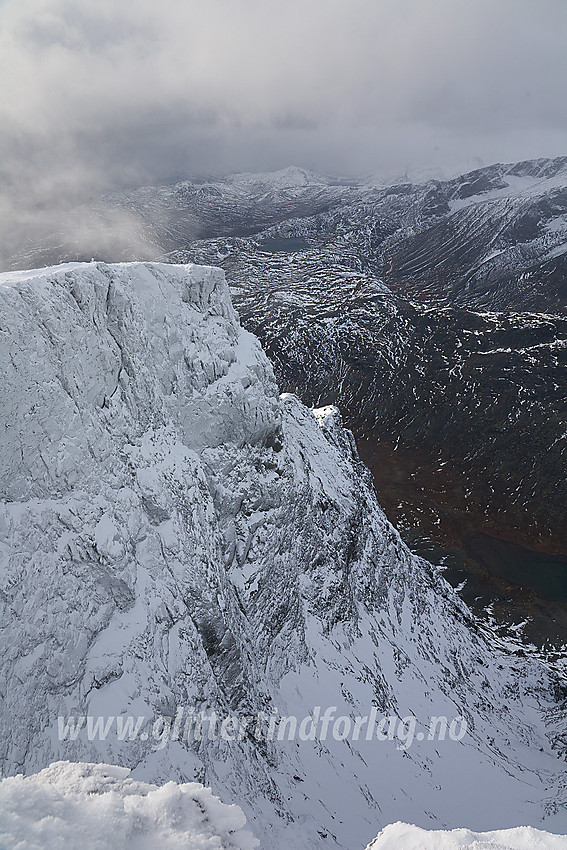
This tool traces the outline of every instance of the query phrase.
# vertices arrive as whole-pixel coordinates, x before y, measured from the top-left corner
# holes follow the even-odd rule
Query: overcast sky
[[[197,0],[0,0],[0,176],[3,186],[0,212],[21,224],[41,210],[68,203],[69,198],[122,185],[157,182],[184,175],[274,169],[293,164],[321,171],[361,175],[416,166],[463,165],[567,154],[567,1],[559,0]]]

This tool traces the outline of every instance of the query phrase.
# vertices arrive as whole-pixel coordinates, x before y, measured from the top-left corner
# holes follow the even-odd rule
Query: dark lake
[[[451,569],[459,569],[471,559],[485,570],[488,575],[516,587],[530,589],[538,598],[553,602],[567,602],[567,559],[535,551],[481,532],[469,532],[462,537],[461,546],[449,547],[438,546],[429,539],[406,534],[408,545],[418,554],[434,563],[445,563]]]
[[[488,573],[511,584],[531,589],[539,597],[551,602],[567,602],[567,559],[535,551],[513,543],[479,532],[466,534],[462,541],[468,554],[483,564]]]
[[[544,554],[479,532],[468,533],[455,545],[440,545],[430,538],[422,535],[415,529],[406,531],[403,535],[410,548],[417,554],[435,564],[443,566],[445,579],[459,590],[459,594],[470,607],[483,618],[489,605],[495,622],[503,624],[526,621],[522,631],[527,640],[543,648],[562,647],[567,639],[567,559]]]
[[[283,252],[284,253],[292,253],[304,250],[308,247],[307,241],[302,237],[269,237],[262,240],[259,246],[260,250],[271,253]]]

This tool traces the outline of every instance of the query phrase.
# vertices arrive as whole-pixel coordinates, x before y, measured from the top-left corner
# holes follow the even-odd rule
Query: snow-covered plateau
[[[156,793],[142,783],[202,783],[227,804],[238,804],[265,850],[365,847],[387,824],[403,820],[427,829],[499,830],[524,825],[567,833],[565,778],[565,682],[518,647],[504,645],[477,621],[434,567],[411,554],[378,505],[372,484],[336,408],[311,411],[290,394],[280,397],[270,364],[255,337],[240,326],[221,270],[195,266],[90,263],[3,274],[0,280],[1,410],[0,507],[0,755],[4,775],[33,774],[60,760],[120,765],[132,772],[55,765],[42,779],[8,779],[1,796],[0,834],[26,783],[39,783],[37,792],[52,797],[51,779],[57,772],[81,794],[82,783],[126,782],[112,805],[131,795],[143,820]],[[318,712],[344,721],[329,734],[218,734],[155,736],[181,714],[304,719]],[[431,717],[459,718],[459,734],[430,739]],[[372,714],[397,720],[397,734],[368,734]],[[129,718],[143,718],[142,732],[121,737],[115,729]],[[187,794],[205,811],[204,792],[167,787],[175,799]],[[85,719],[112,720],[106,735],[95,734]],[[205,846],[231,846],[218,837]],[[193,805],[186,818],[199,817]]]

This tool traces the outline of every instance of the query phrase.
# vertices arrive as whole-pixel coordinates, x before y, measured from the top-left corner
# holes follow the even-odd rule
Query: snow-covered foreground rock
[[[237,805],[226,806],[207,789],[196,783],[180,785],[170,782],[160,788],[130,779],[128,769],[105,765],[59,762],[30,777],[11,777],[0,781],[0,846],[5,850],[98,850],[224,850],[253,850],[259,843],[244,826],[247,819]]]
[[[464,847],[470,850],[565,850],[567,846],[567,836],[554,835],[531,827],[523,827],[507,830],[500,830],[483,833],[474,833],[466,829],[460,829],[449,831],[428,831],[402,823],[396,823],[385,828],[377,838],[368,846],[367,850],[459,850]]]
[[[389,822],[408,819],[424,827],[504,828],[524,823],[567,832],[559,736],[565,732],[561,685],[540,663],[500,647],[477,623],[436,570],[409,553],[379,507],[370,480],[334,407],[312,413],[292,396],[279,397],[271,368],[256,339],[240,327],[221,271],[193,266],[73,264],[46,270],[3,275],[0,288],[1,363],[0,540],[1,567],[0,750],[4,774],[35,772],[57,759],[113,763],[132,768],[132,778],[153,783],[199,781],[227,802],[240,804],[263,848],[362,848]],[[447,717],[449,734],[430,736],[432,717]],[[186,724],[200,712],[207,718],[200,731]]]

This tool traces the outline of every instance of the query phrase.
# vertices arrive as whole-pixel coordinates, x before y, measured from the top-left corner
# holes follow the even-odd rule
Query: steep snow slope
[[[221,271],[193,266],[79,264],[3,276],[0,288],[2,361],[1,572],[0,751],[5,772],[34,771],[59,758],[124,764],[143,781],[201,781],[228,802],[239,802],[264,848],[362,847],[387,823],[400,818],[428,826],[486,829],[529,823],[559,830],[564,823],[563,763],[556,748],[564,728],[561,686],[540,663],[503,649],[481,629],[439,574],[408,551],[379,508],[369,478],[334,407],[313,413],[291,396],[279,398],[272,370],[256,339],[240,327]],[[213,735],[166,741],[147,733],[156,718],[175,718],[180,708],[226,716],[291,715],[303,719],[317,707],[334,708],[336,716],[416,717],[415,739],[333,735],[276,740],[247,731],[234,740]],[[102,741],[81,731],[60,741],[58,718],[72,716],[144,718],[144,732],[124,741],[113,731]],[[459,740],[426,740],[431,716],[465,717],[469,731]]]
[[[215,850],[252,850],[259,844],[244,827],[246,819],[238,806],[225,806],[206,789],[196,783],[178,786],[171,782],[161,788],[135,781],[128,777],[128,769],[104,765],[59,762],[27,778],[20,776],[0,780],[0,846],[5,850],[71,850]]]

